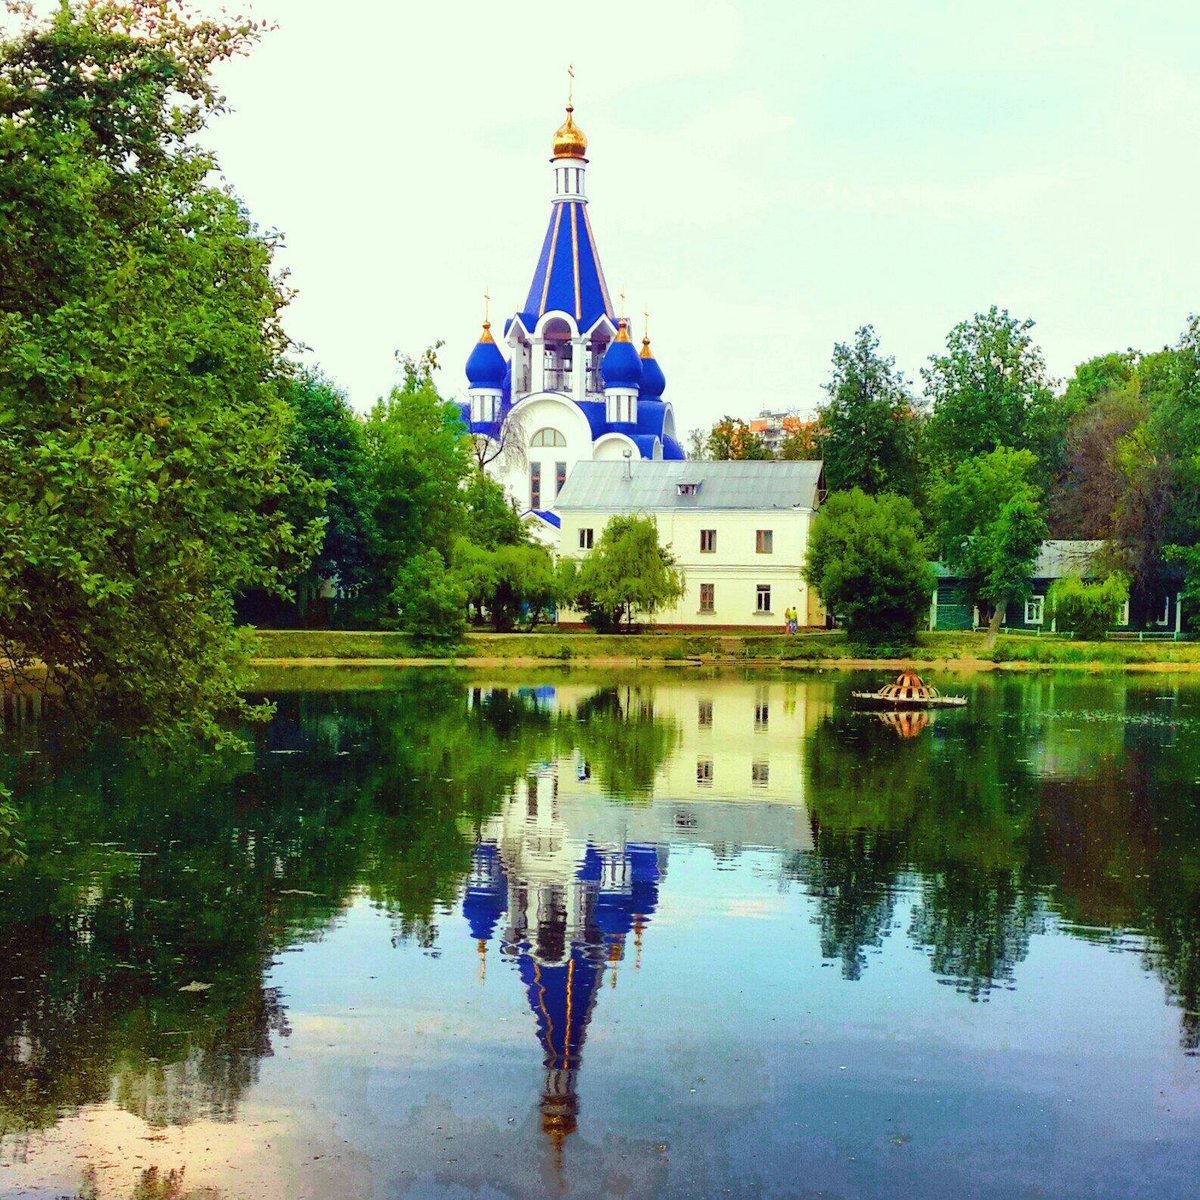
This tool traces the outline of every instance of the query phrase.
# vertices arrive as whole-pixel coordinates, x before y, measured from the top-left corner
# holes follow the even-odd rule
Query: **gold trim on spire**
[[[485,319],[482,325],[482,329],[479,341],[480,344],[494,344],[494,338],[490,331],[490,321]]]
[[[618,330],[613,341],[618,342],[630,342],[628,331],[628,321],[624,318],[620,318],[618,325]]]
[[[649,315],[648,308],[643,310],[644,326],[644,333],[640,355],[641,359],[648,359],[653,357],[650,340],[649,331]]]

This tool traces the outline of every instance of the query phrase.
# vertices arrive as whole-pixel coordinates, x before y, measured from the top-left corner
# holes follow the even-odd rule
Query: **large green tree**
[[[885,491],[910,494],[915,484],[915,442],[916,424],[913,399],[903,374],[896,369],[894,358],[879,354],[879,339],[871,325],[857,329],[853,343],[837,343],[834,348],[830,381],[824,385],[829,399],[818,411],[820,450],[831,492],[857,487],[870,496]]]
[[[0,41],[0,613],[0,656],[23,670],[39,660],[75,704],[120,717],[135,729],[219,735],[218,713],[238,706],[245,646],[233,623],[232,594],[245,587],[280,589],[305,565],[319,536],[319,494],[288,455],[293,413],[284,396],[283,335],[278,318],[286,296],[271,272],[273,240],[256,229],[232,193],[212,182],[215,163],[198,138],[221,99],[210,80],[213,66],[250,48],[255,25],[195,20],[169,0],[66,0],[45,23],[12,7],[11,32]]]
[[[619,515],[611,518],[593,549],[582,560],[575,583],[575,605],[587,612],[587,621],[602,633],[618,630],[623,622],[629,628],[637,615],[650,616],[682,597],[685,585],[668,549],[660,545],[657,526],[652,516]]]
[[[377,542],[373,584],[378,602],[382,604],[412,559],[433,549],[447,566],[455,542],[464,531],[467,518],[467,494],[464,486],[472,471],[471,444],[457,407],[441,398],[432,377],[437,365],[433,348],[418,359],[403,359],[404,381],[374,406],[363,428]]]
[[[938,517],[938,537],[942,559],[963,578],[972,601],[991,609],[988,646],[995,641],[1007,605],[1026,596],[1038,550],[1047,533],[1042,492],[1036,481],[1037,460],[1030,451],[1001,448],[958,464],[935,488],[934,502]]]
[[[832,495],[812,523],[803,573],[806,581],[816,589],[826,607],[843,619],[850,637],[876,643],[911,640],[927,614],[935,581],[923,539],[922,522],[914,505],[907,498],[887,493],[873,498],[858,488]]]
[[[1018,319],[993,305],[984,313],[978,313],[951,329],[944,354],[934,355],[921,372],[932,407],[927,429],[928,450],[936,466],[945,466],[1003,447],[1032,450],[1040,461],[1043,477],[1052,475],[1061,456],[1066,420],[1065,410],[1053,392],[1041,349],[1032,339],[1033,321]]]

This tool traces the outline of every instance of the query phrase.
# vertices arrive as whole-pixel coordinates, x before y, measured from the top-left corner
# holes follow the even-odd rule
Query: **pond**
[[[13,722],[0,745],[16,793],[27,862],[0,868],[0,1196],[128,1200],[444,1197],[1195,1197],[1200,1167],[1200,683],[1187,676],[983,675],[936,681],[970,697],[969,709],[889,720],[848,711],[849,690],[883,680],[844,673],[483,674],[344,670],[264,676],[278,710],[244,754],[149,763],[116,743],[76,748],[48,717]]]

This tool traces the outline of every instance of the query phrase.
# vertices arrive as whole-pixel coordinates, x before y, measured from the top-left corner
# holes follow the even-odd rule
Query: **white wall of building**
[[[722,626],[777,630],[783,626],[785,608],[796,607],[801,625],[823,623],[819,605],[801,577],[813,511],[803,508],[758,510],[664,510],[647,512],[658,524],[660,541],[671,550],[684,577],[686,590],[679,604],[656,615],[658,625]],[[587,538],[579,535],[589,529],[593,545],[616,510],[558,510],[562,522],[558,553],[575,558],[586,554]],[[712,611],[701,609],[701,587],[707,583],[713,587]],[[701,531],[715,531],[715,550],[701,551]],[[770,608],[765,612],[758,610],[759,587],[770,587]],[[770,531],[771,552],[758,551],[758,531]],[[567,623],[583,619],[579,613],[564,612],[560,618]]]

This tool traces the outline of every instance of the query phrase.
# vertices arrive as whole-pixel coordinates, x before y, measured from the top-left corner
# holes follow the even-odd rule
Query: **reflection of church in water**
[[[501,812],[484,827],[482,840],[475,847],[463,911],[484,963],[492,938],[498,938],[501,956],[515,965],[536,1022],[545,1073],[541,1104],[542,1127],[557,1153],[576,1126],[578,1075],[586,1032],[605,976],[615,988],[620,965],[631,955],[639,966],[644,928],[655,911],[666,866],[667,847],[626,841],[620,836],[571,842],[558,802],[558,771],[550,765],[514,787]]]

